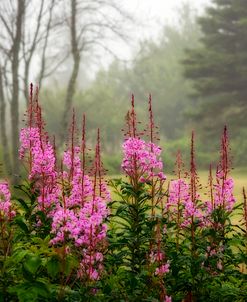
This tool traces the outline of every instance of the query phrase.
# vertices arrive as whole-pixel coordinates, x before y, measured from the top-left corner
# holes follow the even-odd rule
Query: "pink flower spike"
[[[8,220],[15,216],[15,211],[11,210],[11,194],[9,188],[9,186],[7,182],[3,182],[1,183],[0,184],[0,214],[2,214],[4,218]]]

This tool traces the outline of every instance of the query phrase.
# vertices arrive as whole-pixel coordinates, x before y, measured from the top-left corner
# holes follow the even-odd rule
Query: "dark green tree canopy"
[[[207,9],[207,14],[198,19],[202,31],[201,46],[199,49],[187,50],[187,55],[184,61],[186,77],[193,80],[196,95],[204,97],[221,95],[218,100],[222,106],[222,100],[226,106],[233,102],[237,105],[246,108],[247,94],[247,87],[246,83],[247,75],[247,0],[214,0],[212,6]]]

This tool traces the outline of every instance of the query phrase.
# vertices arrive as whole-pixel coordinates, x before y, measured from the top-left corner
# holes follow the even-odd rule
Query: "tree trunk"
[[[1,133],[0,131],[1,137],[1,143],[3,148],[2,153],[3,151],[3,157],[5,172],[9,175],[13,174],[12,173],[11,161],[10,157],[8,140],[6,132],[6,104],[5,100],[3,83],[2,70],[0,66],[0,120],[0,125]]]
[[[64,140],[66,136],[68,126],[69,116],[71,112],[73,103],[73,98],[75,93],[76,85],[76,81],[78,76],[80,63],[80,50],[78,49],[78,45],[76,25],[77,5],[77,1],[75,0],[71,0],[71,23],[70,27],[71,41],[71,45],[73,60],[73,66],[67,89],[65,100],[65,105],[64,112],[61,124],[60,147],[64,142]]]
[[[19,69],[19,55],[21,42],[22,28],[24,14],[25,6],[25,0],[18,0],[18,6],[16,24],[16,31],[13,43],[13,48],[12,71],[12,86],[13,84],[12,92],[11,109],[10,107],[11,116],[11,120],[12,142],[12,149],[13,171],[13,177],[12,179],[13,183],[17,183],[19,178],[19,161],[18,157],[19,141],[19,77],[18,73]]]
[[[78,76],[80,59],[75,59],[73,65],[73,69],[70,78],[67,88],[66,96],[65,101],[65,105],[63,117],[61,125],[62,125],[61,140],[60,144],[62,145],[64,142],[65,137],[66,139],[66,134],[68,130],[69,118],[70,114],[72,111],[73,102],[73,98],[75,93],[76,85],[76,81]]]

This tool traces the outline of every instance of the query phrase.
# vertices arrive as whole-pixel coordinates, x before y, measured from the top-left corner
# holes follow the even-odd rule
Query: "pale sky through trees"
[[[132,25],[129,33],[131,37],[130,42],[125,45],[121,43],[113,41],[112,44],[112,48],[119,58],[125,60],[129,60],[133,54],[140,41],[147,39],[156,39],[159,35],[164,24],[174,24],[174,27],[178,22],[178,18],[179,10],[184,3],[189,3],[193,9],[195,9],[197,13],[201,14],[204,10],[206,5],[210,4],[211,0],[122,0],[118,3],[134,16],[136,21],[136,25]],[[104,55],[101,60],[102,67],[107,67],[112,58],[107,59],[107,53],[106,56]]]
[[[106,69],[114,59],[113,53],[118,59],[130,62],[135,56],[139,49],[140,42],[151,39],[155,40],[160,36],[163,26],[167,24],[174,26],[179,23],[179,9],[181,9],[184,4],[188,3],[199,14],[203,13],[205,6],[211,2],[211,0],[119,0],[115,2],[126,11],[130,15],[134,18],[134,22],[130,22],[126,19],[126,24],[122,27],[126,29],[127,41],[124,42],[114,37],[108,40],[106,44],[107,48],[111,50],[111,54],[106,50],[101,49],[97,54],[89,52],[82,62],[82,66],[80,71],[83,76],[83,85],[94,78],[98,70],[102,68]],[[70,61],[66,61],[59,69],[56,78],[63,81],[66,81],[67,71],[70,65]],[[33,64],[33,69],[35,72],[37,64]],[[69,41],[68,38],[64,42]]]

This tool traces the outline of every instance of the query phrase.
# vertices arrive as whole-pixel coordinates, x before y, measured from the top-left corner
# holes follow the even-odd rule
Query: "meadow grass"
[[[247,169],[243,169],[239,168],[237,169],[233,169],[231,172],[231,177],[233,177],[234,181],[234,195],[238,203],[243,201],[243,188],[244,186],[247,190]],[[202,194],[205,195],[205,198],[203,197],[205,200],[207,190],[204,188],[207,186],[208,180],[208,171],[202,170],[198,172],[199,179],[201,184],[203,188],[201,191]],[[166,174],[167,178],[166,183],[165,181],[165,186],[167,186],[170,180],[175,179],[175,176],[171,174]],[[122,176],[123,180],[125,177],[127,181],[127,178],[123,175],[120,174],[116,175],[112,175],[107,177],[107,179],[121,178]],[[116,196],[113,191],[112,194],[112,199],[116,198]]]
[[[239,168],[237,169],[233,169],[231,172],[231,177],[233,177],[234,181],[234,196],[236,199],[237,204],[242,203],[243,201],[243,188],[244,186],[247,190],[247,169]],[[202,170],[198,172],[198,173],[200,184],[202,185],[202,189],[200,191],[200,195],[202,199],[203,200],[207,200],[208,196],[207,195],[208,175],[208,171]],[[170,180],[177,178],[174,175],[170,174],[166,174],[167,178],[167,179],[165,183],[165,187],[167,187]],[[118,175],[112,175],[107,177],[108,179],[121,178],[122,178],[127,180],[126,176],[120,174]],[[119,200],[119,196],[115,194],[113,190],[111,190],[111,194],[112,200]],[[234,223],[238,223],[240,219],[240,213],[236,213],[234,216]]]

